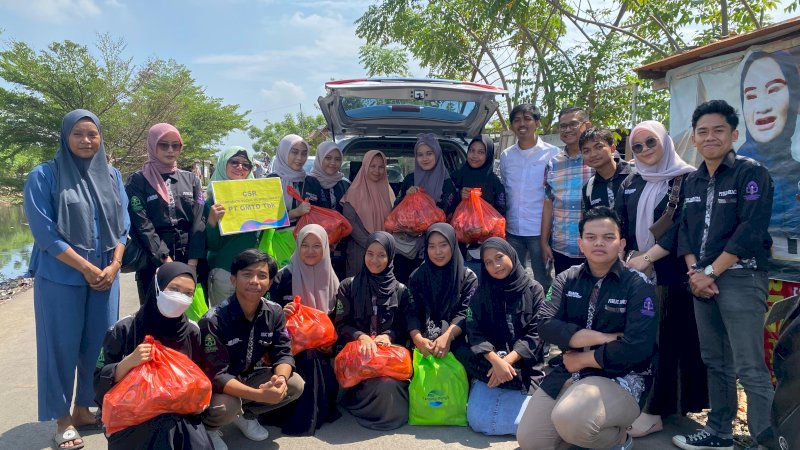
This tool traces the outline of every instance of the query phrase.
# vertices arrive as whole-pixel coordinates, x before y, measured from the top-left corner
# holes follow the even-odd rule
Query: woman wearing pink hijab
[[[184,262],[196,269],[198,260],[205,257],[205,239],[203,219],[203,193],[200,180],[191,172],[177,169],[177,161],[184,145],[178,129],[168,123],[159,123],[150,128],[147,139],[148,159],[141,170],[131,174],[126,184],[126,190],[130,200],[129,211],[131,218],[131,235],[149,257],[146,264],[135,273],[141,305],[144,300],[157,268],[162,264],[173,261]]]

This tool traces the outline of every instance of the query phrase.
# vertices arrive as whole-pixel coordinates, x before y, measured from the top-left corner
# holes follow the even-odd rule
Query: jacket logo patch
[[[231,340],[230,340],[225,344],[228,346],[232,346],[242,342],[239,338],[235,338]]]
[[[148,202],[156,200],[159,198],[158,194],[154,194],[149,196],[148,196],[146,200]]]
[[[595,205],[601,202],[603,200],[598,198],[599,199],[595,199],[591,200],[590,204],[593,205]]]
[[[266,338],[271,338],[273,335],[273,333],[271,332],[261,332],[261,337]]]
[[[132,196],[130,200],[131,209],[135,212],[139,212],[143,210],[145,208],[144,207],[141,201],[138,196]]]
[[[625,189],[624,191],[624,195],[627,195],[635,193],[638,190],[635,188],[631,188],[629,189]]]
[[[750,201],[754,201],[759,199],[760,197],[759,189],[758,185],[755,181],[751,180],[746,186],[745,191],[747,195],[744,196],[745,200]]]
[[[722,191],[718,193],[718,196],[721,197],[732,195],[736,195],[737,194],[737,190],[733,189],[730,190]]]
[[[212,353],[217,351],[218,349],[217,345],[216,340],[213,336],[209,334],[204,340],[204,349],[205,353]]]
[[[579,299],[583,297],[578,293],[574,291],[568,291],[566,295],[566,297],[578,298]]]
[[[627,303],[627,299],[619,299],[609,298],[607,301],[608,304],[619,306],[620,305],[626,305]]]
[[[641,310],[641,314],[644,316],[651,317],[651,318],[655,316],[655,309],[653,301],[651,297],[646,297]]]
[[[689,197],[685,199],[685,204],[694,203],[698,203],[702,201],[700,196],[696,196],[692,197]]]

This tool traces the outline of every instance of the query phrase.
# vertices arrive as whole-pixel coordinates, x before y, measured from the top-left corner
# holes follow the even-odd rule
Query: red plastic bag
[[[472,188],[468,199],[463,200],[456,209],[451,220],[451,224],[455,230],[457,241],[468,244],[481,243],[490,237],[499,237],[505,239],[505,232],[506,220],[491,204],[481,198],[481,188]]]
[[[409,380],[413,374],[411,354],[405,347],[395,345],[387,346],[378,344],[376,354],[371,358],[359,353],[359,342],[355,340],[348,343],[336,357],[334,363],[334,368],[336,377],[342,387],[347,388],[354,386],[362,381],[370,378],[387,377],[399,380]]]
[[[189,357],[177,351],[164,346],[148,334],[143,342],[152,344],[151,359],[135,367],[104,396],[102,408],[102,421],[106,428],[106,433],[110,435],[131,426],[141,424],[163,413],[192,414],[199,413],[209,406],[213,387],[205,374]]]
[[[441,222],[445,222],[446,218],[443,210],[437,207],[435,201],[425,192],[423,188],[418,187],[416,192],[406,195],[403,199],[390,213],[385,220],[384,225],[384,229],[388,232],[392,233],[399,232],[415,235],[420,235],[426,232],[429,227],[435,223]]]
[[[296,239],[299,232],[305,225],[312,224],[317,224],[323,227],[328,235],[329,245],[332,247],[342,239],[348,236],[352,233],[352,227],[348,220],[341,214],[334,210],[312,205],[309,212],[299,218],[295,226],[294,233]],[[287,186],[287,192],[296,200],[300,202],[306,201],[300,195],[292,186]]]
[[[337,335],[333,324],[328,315],[324,312],[308,306],[302,305],[300,296],[294,296],[295,311],[291,315],[287,316],[286,327],[291,339],[291,352],[295,355],[305,350],[318,348],[331,347],[337,340]]]

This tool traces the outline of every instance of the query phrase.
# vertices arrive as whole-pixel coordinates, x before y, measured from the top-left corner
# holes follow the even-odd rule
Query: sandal
[[[93,431],[102,430],[103,426],[101,414],[99,409],[94,415],[94,422],[75,426],[75,429],[79,431]]]
[[[654,433],[658,432],[663,430],[663,423],[660,416],[641,413],[628,430],[628,434],[633,437],[638,438]]]
[[[75,428],[68,428],[60,434],[57,432],[53,438],[57,449],[61,449],[65,447],[61,447],[63,443],[71,442],[76,440],[81,439],[82,442],[80,444],[76,444],[71,447],[66,447],[72,450],[78,450],[84,448],[84,444],[83,439]]]

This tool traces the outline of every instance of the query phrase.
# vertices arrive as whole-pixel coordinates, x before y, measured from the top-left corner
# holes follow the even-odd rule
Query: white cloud
[[[13,0],[0,0],[0,9],[4,9],[12,11],[39,21],[55,23],[59,23],[74,19],[83,19],[100,16],[101,10],[94,0],[29,0],[25,1]]]
[[[261,96],[265,101],[263,104],[264,111],[268,111],[286,108],[299,104],[305,100],[305,92],[302,86],[286,80],[279,80],[272,83],[271,88],[265,88],[260,91]],[[284,113],[280,111],[280,116]]]

